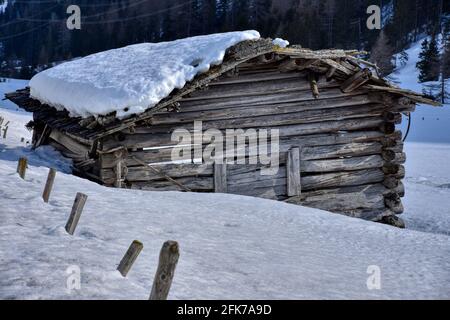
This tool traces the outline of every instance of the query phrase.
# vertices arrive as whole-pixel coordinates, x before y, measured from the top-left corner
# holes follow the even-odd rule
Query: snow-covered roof
[[[287,41],[260,38],[257,31],[245,31],[203,36],[156,44],[140,44],[100,53],[78,60],[65,63],[36,75],[32,80],[29,88],[6,94],[6,98],[12,101],[26,110],[34,113],[36,118],[53,128],[69,133],[87,141],[98,139],[126,129],[140,122],[149,120],[159,110],[176,110],[177,104],[191,93],[206,87],[214,80],[246,63],[253,65],[271,63],[275,65],[280,72],[303,72],[322,75],[341,84],[342,92],[360,89],[378,92],[387,96],[405,97],[400,103],[409,104],[413,102],[434,105],[439,104],[418,93],[398,88],[379,76],[374,65],[358,58],[361,53],[355,50],[320,50],[316,51],[296,45],[287,46]],[[60,110],[56,113],[54,107]]]
[[[198,74],[208,71],[212,65],[221,64],[227,49],[243,41],[259,39],[261,35],[256,31],[249,30],[193,37],[169,42],[137,44],[118,49],[102,52],[62,64],[37,74],[30,82],[31,97],[58,109],[65,109],[73,116],[86,117],[90,116],[105,115],[115,111],[118,118],[124,118],[132,114],[139,114],[150,108],[168,96],[175,89],[181,89]]]

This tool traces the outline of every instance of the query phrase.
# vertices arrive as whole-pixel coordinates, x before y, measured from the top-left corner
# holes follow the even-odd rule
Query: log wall
[[[395,130],[395,125],[401,122],[401,112],[413,110],[414,106],[399,102],[395,96],[385,96],[363,89],[343,93],[336,82],[327,82],[324,76],[317,81],[318,99],[313,96],[308,77],[298,72],[282,73],[272,67],[257,66],[252,68],[246,67],[239,70],[239,76],[222,77],[203,90],[197,91],[181,101],[177,112],[170,110],[158,113],[149,121],[103,139],[99,145],[99,157],[96,164],[95,174],[104,185],[136,189],[165,191],[170,190],[205,192],[217,191],[280,200],[371,220],[379,220],[384,216],[402,213],[403,209],[400,199],[404,194],[403,184],[405,155],[403,151],[401,132]],[[279,170],[273,175],[261,175],[263,165],[226,163],[225,168],[195,163],[193,151],[189,152],[192,159],[184,163],[170,164],[173,147],[179,142],[171,140],[173,131],[178,128],[186,129],[194,135],[194,121],[202,121],[203,130],[218,129],[225,135],[227,129],[278,129],[280,136],[280,159]],[[290,149],[300,148],[300,160],[301,192],[295,196],[288,196],[287,177],[287,156]],[[243,151],[249,161],[249,151],[246,147]],[[207,143],[195,146],[204,150]],[[215,173],[225,175],[221,177],[214,177]]]

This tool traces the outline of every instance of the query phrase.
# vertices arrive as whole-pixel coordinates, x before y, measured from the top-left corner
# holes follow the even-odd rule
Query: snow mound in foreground
[[[31,114],[2,109],[0,100],[0,115],[11,122],[7,139],[0,138],[0,295],[0,299],[148,299],[162,243],[169,239],[179,241],[181,254],[170,293],[169,299],[448,299],[450,295],[450,237],[444,232],[433,234],[396,228],[304,207],[273,201],[234,195],[143,191],[107,188],[65,173],[67,164],[48,146],[33,151],[22,143],[20,137],[31,139],[31,134],[23,126],[32,118]],[[430,211],[423,218],[432,224],[440,223],[441,232],[450,217],[446,213],[448,192],[424,202],[423,194],[437,193],[437,188],[426,193],[419,189],[416,193],[423,204],[416,209],[413,201],[407,210]],[[123,279],[116,268],[131,242],[136,239],[144,242],[144,248],[127,277]],[[88,199],[74,236],[68,235],[64,229],[77,191],[85,193]],[[426,170],[428,175],[410,170],[414,174],[426,177],[442,186],[448,182],[443,169],[433,165],[434,171],[418,162],[411,169]],[[41,197],[49,166],[58,169],[49,204],[44,203]],[[28,158],[29,167],[24,181],[16,175],[17,159],[24,156]],[[75,267],[80,271],[80,290],[68,289],[67,282]],[[380,271],[380,285],[374,289],[372,281],[376,268]],[[431,158],[444,158],[441,148],[435,148]],[[418,146],[419,156],[430,152]],[[439,218],[426,219],[440,212]]]
[[[98,53],[76,60],[62,64],[37,74],[30,82],[31,96],[58,109],[67,109],[72,116],[87,117],[91,115],[104,115],[116,111],[118,118],[123,118],[133,114],[139,114],[152,107],[165,98],[176,88],[181,88],[198,74],[208,71],[211,65],[217,65],[222,62],[227,49],[245,40],[254,40],[261,37],[257,31],[250,30],[193,37],[170,42],[152,43],[144,43]]]

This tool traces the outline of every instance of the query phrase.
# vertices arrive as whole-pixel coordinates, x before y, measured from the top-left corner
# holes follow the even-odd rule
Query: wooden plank
[[[115,181],[115,187],[117,188],[121,188],[122,186],[122,162],[121,160],[117,162],[115,169],[115,176],[116,174]]]
[[[72,209],[69,219],[66,225],[65,230],[71,235],[73,235],[78,223],[82,213],[85,204],[87,200],[87,195],[86,195],[82,193],[77,193]]]
[[[222,164],[216,163],[214,165],[214,188],[216,193],[227,193],[227,164],[225,163]]]
[[[348,119],[365,118],[375,116],[381,117],[386,107],[380,104],[369,104],[367,105],[360,105],[327,109],[321,109],[298,112],[286,113],[275,113],[267,115],[255,116],[246,116],[234,118],[229,118],[224,115],[224,119],[219,119],[211,120],[207,118],[196,118],[187,120],[178,118],[183,124],[182,128],[188,130],[193,129],[194,121],[199,120],[203,120],[203,130],[214,129],[229,129],[252,128],[275,126],[303,124],[331,121],[338,119],[344,120]],[[170,123],[163,123],[159,129],[156,122],[150,127],[137,127],[134,133],[149,133],[167,130],[174,130],[175,128],[171,125],[170,120],[166,119]],[[173,119],[177,119],[175,115]]]
[[[78,157],[85,158],[85,159],[89,158],[88,153],[89,155],[89,146],[85,145],[84,145],[73,139],[67,135],[59,131],[60,130],[53,129],[50,134],[49,137],[57,142],[62,145],[73,153],[78,155]]]
[[[118,267],[117,269],[121,274],[124,277],[126,277],[134,263],[139,255],[143,248],[143,244],[139,241],[138,240],[134,240],[120,262]]]
[[[342,83],[341,88],[342,91],[346,93],[351,92],[357,89],[368,82],[371,79],[372,73],[369,68],[365,68],[356,73],[352,76]]]
[[[291,113],[316,110],[355,106],[360,106],[374,103],[365,95],[358,95],[349,97],[341,97],[333,99],[320,99],[312,101],[293,103],[278,103],[256,106],[248,105],[237,108],[233,107],[217,108],[213,106],[209,109],[199,108],[201,110],[195,110],[195,106],[191,108],[184,108],[182,104],[178,113],[171,112],[157,113],[152,119],[152,125],[175,123],[185,123],[193,121],[207,121],[225,119],[232,119],[256,116],[260,116]]]
[[[289,197],[293,196],[297,196],[301,194],[301,188],[300,165],[300,148],[296,147],[291,149],[288,153],[286,169],[287,169],[287,192]]]
[[[175,271],[176,265],[177,265],[180,253],[179,252],[179,246],[177,242],[173,241],[168,241],[164,243],[160,252],[158,267],[155,276],[149,300],[167,300],[167,299],[173,279]]]
[[[280,137],[301,136],[328,133],[332,135],[342,131],[372,130],[376,131],[383,121],[380,116],[354,119],[347,119],[336,121],[329,121],[305,124],[280,126],[273,128],[279,130]],[[173,129],[169,129],[164,133],[151,132],[149,129],[147,134],[129,134],[123,133],[124,137],[122,141],[118,141],[113,137],[107,137],[103,142],[105,150],[110,149],[120,146],[123,146],[127,148],[142,148],[164,146],[170,146],[178,144],[178,141],[172,141],[172,137],[171,133]],[[222,131],[224,136],[226,135],[226,131]]]

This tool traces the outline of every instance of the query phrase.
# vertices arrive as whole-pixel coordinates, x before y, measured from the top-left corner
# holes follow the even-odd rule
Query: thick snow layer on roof
[[[288,46],[289,45],[289,41],[285,40],[281,38],[277,38],[273,40],[273,44],[278,46],[282,48],[284,48]]]
[[[65,63],[37,74],[30,82],[31,93],[32,97],[59,109],[63,108],[69,111],[72,116],[80,116],[84,117],[102,115],[117,111],[117,118],[124,118],[132,114],[138,114],[153,106],[166,97],[176,88],[181,88],[198,74],[208,71],[211,65],[216,65],[222,62],[226,50],[237,43],[247,40],[252,40],[260,38],[259,32],[252,30],[193,37],[170,42],[154,43],[144,43],[107,51],[91,55],[84,58]]]

